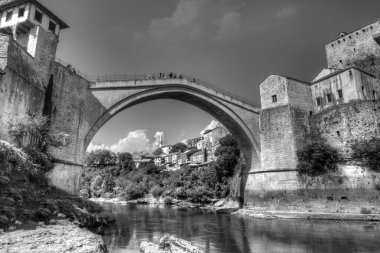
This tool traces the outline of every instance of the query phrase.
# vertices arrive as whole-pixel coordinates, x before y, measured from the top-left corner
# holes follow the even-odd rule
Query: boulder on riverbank
[[[31,223],[21,229],[9,231],[0,235],[0,251],[11,253],[28,252],[32,253],[43,252],[59,253],[66,252],[89,253],[104,253],[108,251],[101,237],[87,230],[80,228],[73,223],[66,220],[53,220],[47,225],[40,223]]]
[[[140,245],[140,252],[143,253],[167,253],[171,252],[172,253],[201,253],[203,252],[189,242],[185,240],[174,237],[173,236],[169,237],[165,236],[165,237],[161,238],[159,244],[155,244],[150,242],[142,242]]]

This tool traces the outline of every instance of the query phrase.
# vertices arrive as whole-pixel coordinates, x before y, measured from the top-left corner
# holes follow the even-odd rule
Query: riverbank
[[[157,199],[152,196],[130,201],[125,201],[115,198],[111,199],[101,198],[94,198],[89,200],[100,203],[109,203],[121,205],[134,204],[140,205],[161,206],[161,207],[170,206],[173,208],[185,209],[189,208],[190,209],[196,208],[211,212],[222,213],[229,213],[233,215],[258,219],[292,219],[315,220],[330,220],[353,221],[380,221],[380,213],[371,213],[371,211],[368,207],[368,213],[350,213],[347,209],[341,212],[330,212],[318,210],[301,211],[299,210],[271,210],[268,208],[260,207],[239,209],[236,203],[225,199],[219,201],[211,205],[194,204],[189,202],[172,199],[169,204],[163,199]]]
[[[72,222],[65,220],[52,220],[47,223],[39,222],[29,222],[19,227],[6,232],[7,233],[2,232],[0,236],[0,248],[2,252],[14,253],[25,252],[44,252],[59,253],[66,252],[89,253],[103,253],[107,252],[106,246],[101,236],[93,233],[85,229],[80,228]]]
[[[369,214],[347,213],[336,213],[308,212],[286,211],[271,211],[261,208],[244,208],[246,209],[241,209],[231,214],[233,215],[245,217],[249,217],[257,219],[292,219],[315,220],[330,220],[353,221],[380,221],[380,214]]]
[[[109,203],[121,205],[134,204],[141,205],[158,206],[165,207],[169,206],[173,208],[184,209],[192,209],[197,208],[208,211],[212,211],[218,213],[231,213],[239,210],[239,204],[231,200],[225,199],[218,200],[211,204],[207,204],[193,203],[172,198],[155,198],[148,194],[145,198],[141,198],[134,200],[127,201],[121,200],[117,198],[109,198],[111,199],[103,198],[92,198],[88,200],[98,203]]]

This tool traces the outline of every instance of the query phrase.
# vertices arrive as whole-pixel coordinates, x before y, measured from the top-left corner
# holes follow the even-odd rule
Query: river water
[[[139,252],[139,243],[143,240],[157,242],[163,235],[173,235],[190,241],[206,253],[219,253],[288,252],[294,253],[303,252],[343,253],[356,252],[380,252],[380,227],[379,223],[326,222],[320,222],[292,220],[261,220],[238,217],[226,214],[218,214],[197,210],[181,210],[173,208],[155,207],[140,205],[101,204],[116,216],[116,223],[106,229],[104,239],[110,252],[115,253]]]

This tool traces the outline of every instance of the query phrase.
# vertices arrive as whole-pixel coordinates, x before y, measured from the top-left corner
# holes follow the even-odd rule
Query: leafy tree
[[[322,138],[318,137],[314,137],[307,141],[307,143],[302,149],[297,152],[298,162],[297,169],[300,175],[316,176],[325,174],[330,171],[335,171],[337,168],[337,163],[339,162],[340,158],[338,151],[326,143]]]
[[[118,156],[118,161],[119,165],[123,170],[127,171],[131,171],[136,168],[135,167],[134,160],[133,162],[132,155],[130,153],[124,152],[126,153],[119,153]]]
[[[9,134],[12,136],[15,143],[18,147],[23,147],[25,137],[29,135],[36,137],[40,142],[37,148],[38,149],[45,152],[48,146],[59,147],[67,145],[70,136],[63,132],[57,133],[52,133],[49,126],[48,122],[48,118],[43,116],[37,115],[23,115],[25,116],[17,117],[13,118],[9,123]]]
[[[152,174],[157,174],[161,172],[159,171],[161,171],[159,167],[158,168],[155,164],[151,163],[148,163],[143,169],[145,173],[149,175]]]
[[[370,140],[355,141],[351,146],[353,153],[353,158],[362,160],[364,163],[364,165],[374,171],[379,172],[380,170],[380,138],[373,138]]]
[[[224,137],[219,140],[220,146],[216,149],[214,154],[218,157],[218,158],[214,165],[216,169],[219,178],[225,177],[229,177],[233,176],[235,167],[237,165],[239,157],[240,157],[240,150],[237,142],[232,135],[228,135]]]
[[[116,160],[117,160],[116,154],[109,150],[103,149],[105,150],[96,150],[86,155],[85,163],[89,166],[98,166],[111,165],[116,164]]]
[[[162,148],[160,148],[156,149],[153,153],[153,155],[158,156],[163,154],[163,152]]]
[[[170,153],[174,153],[181,152],[181,153],[185,151],[186,149],[187,151],[187,145],[183,143],[179,142],[181,143],[177,143],[173,145],[171,150]]]

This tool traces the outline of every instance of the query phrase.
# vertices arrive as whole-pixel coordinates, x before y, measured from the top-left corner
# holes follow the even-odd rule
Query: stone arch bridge
[[[55,94],[59,94],[53,103],[52,126],[54,130],[68,132],[72,138],[69,145],[59,150],[52,148],[51,152],[55,158],[55,168],[49,176],[53,184],[72,192],[78,192],[79,186],[81,169],[85,152],[92,139],[100,128],[109,120],[120,112],[132,106],[145,102],[158,99],[175,99],[191,104],[207,112],[223,124],[237,139],[246,162],[246,168],[236,180],[236,189],[239,195],[243,199],[248,177],[247,172],[260,170],[260,145],[259,116],[260,110],[245,99],[192,77],[182,75],[175,78],[162,78],[158,75],[143,75],[117,76],[97,78],[83,78],[58,68],[53,77],[53,100]]]

